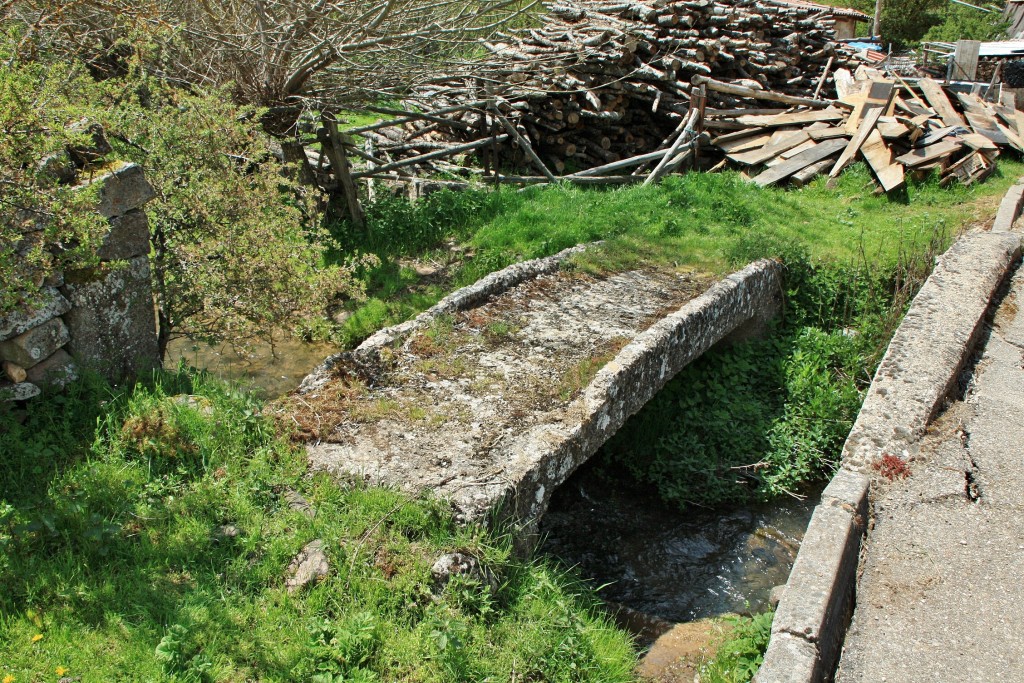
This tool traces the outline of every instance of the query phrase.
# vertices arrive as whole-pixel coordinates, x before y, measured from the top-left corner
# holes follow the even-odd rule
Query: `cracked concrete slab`
[[[905,479],[873,485],[873,524],[863,555],[855,609],[836,679],[842,683],[889,681],[904,683],[1024,680],[1024,622],[1021,618],[1021,578],[1024,574],[1024,445],[1024,321],[1017,314],[1017,303],[1024,294],[1024,270],[1018,269],[993,319],[963,398],[952,405],[929,429],[910,465],[912,474]]]

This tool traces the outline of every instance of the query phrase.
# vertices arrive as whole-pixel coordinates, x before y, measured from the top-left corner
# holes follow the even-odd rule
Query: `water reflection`
[[[681,511],[661,503],[651,492],[620,480],[610,481],[597,475],[592,467],[581,470],[557,492],[541,526],[546,536],[543,548],[601,586],[602,598],[672,622],[684,622],[729,613],[756,613],[766,609],[771,588],[786,581],[820,490],[803,501],[788,499],[773,504],[726,511]]]
[[[310,343],[288,337],[275,340],[273,347],[268,343],[258,343],[243,352],[227,344],[211,345],[185,338],[173,340],[169,345],[165,364],[166,368],[175,368],[180,360],[193,367],[206,370],[215,376],[262,390],[270,398],[276,397],[295,389],[306,375],[330,355],[339,352],[339,348],[330,344]]]

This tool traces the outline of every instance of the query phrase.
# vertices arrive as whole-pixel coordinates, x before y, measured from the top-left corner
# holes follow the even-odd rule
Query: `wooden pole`
[[[322,137],[321,144],[331,163],[335,176],[342,191],[342,196],[346,204],[351,220],[357,229],[365,229],[365,217],[358,198],[358,193],[345,151],[345,140],[338,128],[337,120],[332,113],[323,112],[321,118],[326,135]]]
[[[351,178],[359,179],[388,172],[403,167],[448,156],[459,153],[478,149],[492,143],[492,137],[473,142],[455,146],[421,155],[396,161],[374,169],[372,173],[368,171],[353,173]],[[509,139],[509,135],[503,134],[493,138],[494,143],[502,142]]]
[[[778,102],[795,105],[801,105],[816,108],[824,108],[833,104],[828,101],[792,96],[767,90],[763,91],[728,83],[722,82],[697,74],[691,78],[691,82],[696,85],[706,85],[708,89],[736,96]]]

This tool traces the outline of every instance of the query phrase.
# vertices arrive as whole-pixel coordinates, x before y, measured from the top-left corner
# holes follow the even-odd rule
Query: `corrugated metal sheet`
[[[1003,57],[1019,55],[1024,56],[1024,40],[1007,41],[985,42],[981,43],[979,51],[979,57]]]

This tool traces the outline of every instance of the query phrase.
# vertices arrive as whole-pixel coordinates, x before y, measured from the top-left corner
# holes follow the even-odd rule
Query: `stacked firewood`
[[[407,108],[425,115],[390,126],[373,126],[355,131],[367,138],[387,163],[455,147],[501,135],[509,136],[477,154],[493,156],[493,166],[546,175],[544,168],[556,174],[608,164],[666,146],[667,140],[693,108],[693,83],[708,86],[700,108],[742,108],[754,106],[751,97],[804,105],[821,93],[830,71],[847,65],[850,53],[834,40],[834,23],[827,10],[760,0],[563,0],[549,7],[539,26],[500,34],[483,44],[489,56],[473,68],[471,75],[445,76],[413,93]],[[419,171],[448,170],[443,162],[421,167]]]

